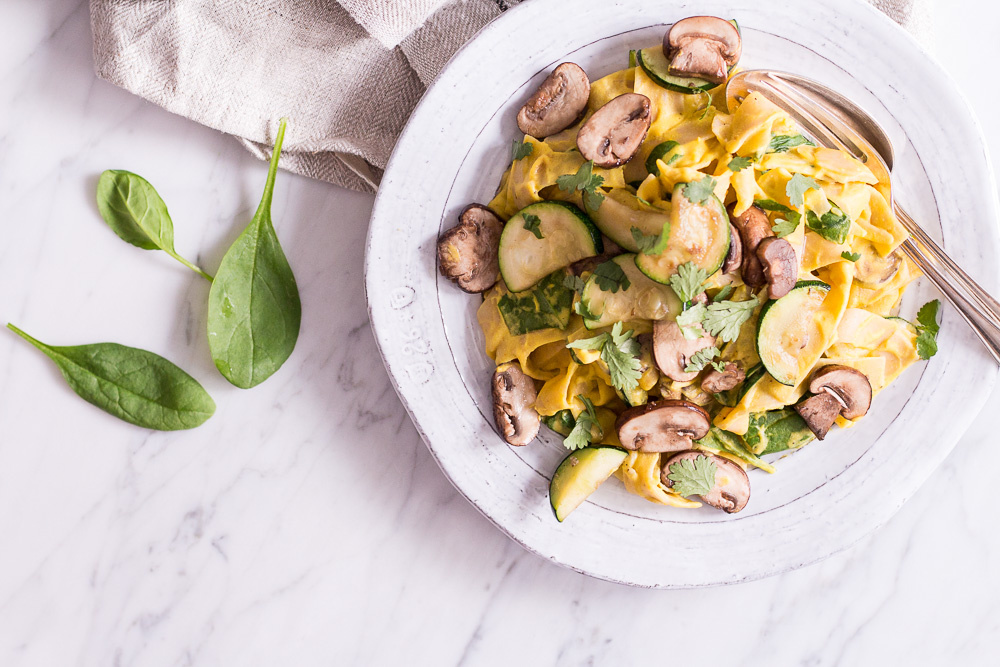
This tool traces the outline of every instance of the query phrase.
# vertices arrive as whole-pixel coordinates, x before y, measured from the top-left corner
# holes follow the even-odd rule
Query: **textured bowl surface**
[[[459,491],[498,527],[531,551],[585,574],[637,586],[670,588],[726,584],[759,578],[814,562],[846,548],[888,520],[941,463],[982,406],[996,378],[997,367],[953,309],[945,306],[937,357],[910,369],[876,399],[868,418],[778,461],[776,475],[751,472],[752,498],[744,511],[731,517],[709,508],[682,510],[658,506],[626,493],[616,479],[607,482],[563,524],[555,521],[546,496],[550,476],[566,452],[557,436],[547,431],[529,447],[510,448],[497,436],[491,415],[489,385],[493,364],[485,355],[475,313],[480,299],[463,293],[436,273],[435,242],[467,203],[489,201],[508,162],[518,108],[555,65],[568,59],[581,65],[593,80],[626,66],[628,50],[660,43],[666,25],[695,13],[737,18],[744,33],[743,67],[792,71],[829,84],[872,113],[890,133],[895,149],[894,194],[969,273],[996,294],[1000,249],[994,181],[975,119],[952,82],[903,30],[863,2],[812,3],[763,0],[688,3],[648,0],[642,3],[577,0],[568,15],[561,0],[534,0],[509,10],[460,50],[425,95],[399,141],[379,190],[370,227],[366,263],[366,288],[374,333],[397,391],[436,460]],[[901,313],[907,317],[937,293],[923,280],[909,290]]]

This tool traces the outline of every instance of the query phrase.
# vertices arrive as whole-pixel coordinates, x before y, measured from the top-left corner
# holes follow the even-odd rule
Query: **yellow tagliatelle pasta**
[[[819,370],[836,365],[866,377],[875,396],[918,359],[918,327],[893,315],[908,284],[920,274],[898,249],[907,236],[886,199],[886,188],[865,165],[843,151],[813,145],[783,110],[755,91],[729,110],[722,88],[690,94],[666,87],[642,66],[627,68],[592,82],[587,106],[578,122],[544,138],[523,136],[524,147],[506,170],[489,208],[510,225],[518,225],[522,243],[545,243],[546,238],[560,238],[536,212],[540,203],[553,202],[601,230],[606,257],[558,270],[525,292],[511,294],[502,279],[486,293],[477,313],[487,355],[498,365],[516,362],[535,385],[534,409],[547,425],[582,444],[622,447],[616,422],[626,409],[672,399],[710,415],[711,430],[688,445],[722,461],[774,471],[760,456],[798,448],[814,436],[795,408],[810,395],[810,383]],[[791,248],[797,292],[804,312],[779,318],[784,297],[768,300],[768,286],[745,272],[751,260],[709,262],[719,210],[729,237],[725,207],[735,224],[747,215],[766,216],[767,226]],[[622,165],[603,169],[586,160],[577,143],[578,132],[608,103],[627,93],[643,95],[649,102],[649,128],[634,155]],[[691,509],[701,503],[683,496],[663,465],[675,452],[642,451],[629,451],[615,473],[627,491],[659,504]],[[653,356],[649,332],[674,325],[679,340],[712,340],[681,355],[679,368]],[[719,389],[706,381],[731,367],[741,374],[735,386]],[[501,241],[500,276],[517,264]],[[744,237],[743,255],[756,256]],[[687,299],[682,310],[663,307]],[[641,261],[669,256],[677,261]],[[838,416],[841,428],[853,424]],[[667,265],[671,274],[656,273]]]

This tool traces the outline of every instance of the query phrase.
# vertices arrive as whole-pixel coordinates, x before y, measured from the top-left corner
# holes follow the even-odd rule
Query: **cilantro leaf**
[[[567,343],[565,347],[572,349],[595,350],[601,350],[609,339],[609,334],[606,332],[590,338],[580,339]]]
[[[784,219],[780,218],[776,219],[775,225],[772,226],[772,231],[777,237],[782,238],[791,234],[796,231],[801,221],[801,214],[795,211],[788,211]]]
[[[532,154],[534,146],[528,142],[522,142],[515,139],[512,143],[512,161],[517,161]]]
[[[697,351],[692,355],[684,369],[685,372],[698,372],[704,369],[706,366],[711,365],[720,372],[724,372],[724,364],[712,360],[720,354],[719,348],[712,346]]]
[[[638,358],[639,348],[638,342],[633,339],[634,332],[630,330],[623,333],[621,321],[614,324],[610,336],[610,344],[605,343],[601,352],[601,359],[607,364],[611,380],[614,387],[624,392],[634,390],[638,385],[638,381],[642,374],[640,362]]]
[[[707,314],[707,309],[705,305],[700,303],[691,306],[677,316],[676,322],[684,338],[690,340],[694,340],[704,337],[706,332],[701,325]]]
[[[820,186],[813,178],[805,176],[799,173],[795,173],[786,186],[786,195],[788,196],[792,206],[799,207],[803,206],[804,202],[804,194],[808,189],[820,190]]]
[[[731,284],[727,284],[713,297],[712,301],[717,302],[725,300],[734,290],[733,286]]]
[[[583,395],[576,395],[585,405],[585,410],[578,415],[573,428],[564,440],[564,446],[571,450],[576,450],[587,446],[603,437],[603,431],[600,426],[593,403]],[[598,434],[595,438],[594,427],[596,427]]]
[[[600,289],[607,292],[617,293],[619,289],[627,290],[631,287],[631,283],[621,267],[621,266],[612,260],[608,260],[595,268],[593,273],[597,284]]]
[[[704,328],[712,335],[716,336],[723,342],[734,342],[739,336],[741,326],[751,317],[759,304],[758,297],[745,301],[724,301],[710,304],[707,308],[707,314],[704,321]]]
[[[838,209],[833,208],[821,216],[810,210],[806,211],[806,223],[807,227],[833,243],[841,244],[846,243],[851,226],[850,218]]]
[[[699,205],[703,204],[713,195],[717,180],[710,176],[706,176],[698,181],[690,182],[685,184],[682,189],[684,196],[691,202]]]
[[[845,251],[841,253],[841,257],[846,260],[853,262],[857,262],[861,257],[860,253]]]
[[[755,200],[753,204],[764,210],[786,213],[793,212],[790,208],[774,200],[769,199]]]
[[[631,227],[631,234],[640,252],[650,256],[656,256],[661,254],[667,249],[671,229],[669,220],[665,220],[661,233],[658,235],[646,235],[638,227]]]
[[[692,262],[687,262],[679,266],[676,274],[670,277],[669,282],[670,286],[681,300],[686,303],[693,301],[702,291],[701,285],[709,276],[707,272],[696,265]]]
[[[738,172],[752,164],[753,160],[748,157],[733,157],[728,164],[728,169],[733,172]]]
[[[669,466],[668,478],[673,483],[672,488],[677,494],[685,497],[693,495],[703,495],[709,493],[715,485],[715,478],[717,467],[715,463],[706,456],[702,455],[692,459],[684,459]]]
[[[916,341],[917,352],[921,359],[927,360],[936,354],[938,347],[936,341],[936,337],[939,332],[939,326],[937,322],[937,316],[940,305],[940,301],[936,299],[924,304],[917,313],[917,325],[918,335]]]
[[[576,292],[582,292],[586,282],[580,277],[567,272],[563,278],[563,286]]]
[[[811,146],[816,146],[813,142],[801,134],[796,134],[792,135],[778,135],[772,137],[766,152],[770,153],[774,152],[778,153],[785,152],[794,147],[805,144]]]
[[[588,161],[577,170],[576,174],[565,174],[557,178],[557,186],[565,192],[570,193],[578,190],[583,192],[584,205],[588,210],[593,211],[599,208],[604,199],[604,195],[597,190],[604,182],[604,178],[593,173],[594,161]]]
[[[540,229],[540,225],[541,221],[539,217],[530,213],[526,213],[522,215],[525,221],[523,227],[524,229],[533,233],[537,239],[544,239],[543,235]]]

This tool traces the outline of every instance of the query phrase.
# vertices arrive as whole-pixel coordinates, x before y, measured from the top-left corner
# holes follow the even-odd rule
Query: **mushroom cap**
[[[517,123],[522,132],[533,137],[542,138],[555,134],[574,124],[585,113],[590,93],[590,82],[584,70],[573,62],[566,62],[561,64],[548,76],[520,110],[517,116]]]
[[[704,451],[694,450],[689,450],[673,456],[663,463],[661,470],[661,482],[669,488],[673,486],[673,481],[669,479],[670,466],[686,459],[693,461],[703,455],[716,465],[716,474],[713,488],[707,493],[700,496],[705,503],[729,513],[735,513],[741,511],[746,505],[750,496],[750,482],[745,470],[733,461]]]
[[[626,93],[612,99],[597,110],[581,127],[577,136],[577,146],[584,159],[594,161],[595,166],[606,168],[618,167],[628,161],[635,155],[647,133],[651,122],[651,104],[648,97],[635,93]]]
[[[732,23],[721,18],[708,16],[696,16],[684,19],[674,24],[664,37],[663,48],[664,54],[670,61],[670,72],[675,75],[701,78],[720,84],[726,81],[729,68],[739,61],[742,50],[742,43],[739,31]]]
[[[873,393],[871,385],[866,375],[855,369],[840,365],[829,365],[817,370],[810,381],[809,390],[814,394],[826,393],[832,395],[837,400],[841,407],[840,414],[846,419],[852,420],[864,416],[870,407]]]
[[[679,451],[691,448],[693,441],[704,437],[709,431],[711,424],[709,414],[701,407],[688,401],[667,399],[655,401],[625,410],[617,419],[616,426],[621,444],[627,449],[650,453]]]
[[[713,346],[716,342],[714,337],[707,334],[699,338],[693,340],[685,338],[679,326],[673,319],[655,321],[653,325],[653,354],[656,365],[662,373],[671,379],[680,382],[686,382],[696,379],[698,371],[690,372],[684,370],[692,356],[699,350]]]
[[[735,362],[726,363],[722,372],[712,368],[702,377],[701,386],[702,390],[708,393],[718,393],[731,390],[744,381],[746,375],[742,366]]]
[[[525,445],[536,437],[540,426],[540,418],[533,406],[537,397],[534,381],[524,373],[517,362],[499,365],[494,374],[492,380],[492,392],[495,422],[505,441],[512,445],[519,446]]]
[[[834,424],[842,408],[840,402],[831,394],[824,392],[813,396],[793,406],[811,430],[819,440],[824,440],[826,435]]]
[[[492,210],[479,204],[471,204],[462,211],[459,224],[445,232],[438,241],[437,250],[439,269],[442,275],[456,283],[463,290],[470,293],[480,293],[493,286],[499,277],[498,247],[504,223]]]
[[[741,271],[743,282],[752,288],[762,287],[767,282],[761,263],[756,253],[757,247],[763,239],[774,236],[769,219],[765,211],[753,204],[738,216],[733,215],[733,209],[729,210],[731,223],[738,229],[742,243],[742,264]]]
[[[734,271],[742,265],[743,260],[742,243],[741,236],[737,228],[731,222],[730,227],[730,243],[729,250],[723,264],[722,269],[722,274],[728,274]]]
[[[769,237],[762,240],[757,246],[756,254],[768,284],[768,295],[770,299],[778,299],[789,293],[795,286],[798,275],[798,260],[794,249],[785,238]]]

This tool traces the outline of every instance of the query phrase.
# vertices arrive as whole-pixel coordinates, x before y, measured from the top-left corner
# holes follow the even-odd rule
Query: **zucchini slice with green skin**
[[[635,262],[640,271],[654,281],[665,284],[676,273],[679,266],[691,261],[710,276],[720,269],[728,253],[730,244],[730,224],[728,214],[719,199],[713,194],[702,204],[693,203],[684,194],[683,189],[686,184],[679,184],[674,187],[671,200],[672,205],[670,217],[671,228],[667,249],[659,255],[637,254]]]
[[[646,170],[650,174],[659,175],[659,170],[656,164],[657,159],[666,161],[666,155],[679,145],[677,141],[669,140],[660,143],[651,151],[645,163]]]
[[[651,236],[659,235],[670,218],[669,212],[644,204],[634,195],[621,189],[614,189],[607,193],[601,204],[591,215],[596,226],[609,238],[628,252],[638,252],[638,247],[630,229],[636,227],[646,235]]]
[[[630,283],[628,289],[620,289],[614,293],[605,291],[600,288],[596,275],[591,275],[585,284],[580,297],[585,312],[597,319],[585,318],[584,323],[589,330],[612,325],[616,322],[625,322],[635,320],[659,320],[667,318],[675,318],[681,311],[682,305],[680,300],[669,286],[653,281],[640,272],[636,265],[634,254],[622,254],[611,259],[621,268]]]
[[[650,78],[661,87],[677,92],[689,94],[699,94],[710,90],[720,85],[703,79],[691,77],[682,77],[674,75],[669,72],[669,61],[664,54],[661,45],[636,51],[636,62]]]
[[[764,305],[759,316],[757,334],[757,349],[762,363],[770,375],[781,384],[792,386],[809,370],[822,351],[818,349],[826,342],[817,327],[814,315],[820,310],[830,288],[828,284],[818,281],[799,281],[787,295]]]
[[[585,447],[570,453],[559,465],[552,478],[549,491],[550,503],[557,520],[561,522],[618,469],[628,454],[624,449],[615,447],[598,445]]]
[[[533,286],[546,276],[580,259],[600,254],[603,250],[603,243],[600,231],[583,211],[572,204],[564,202],[544,201],[527,206],[508,220],[501,235],[498,252],[500,272],[510,292],[522,292]],[[526,227],[526,222],[538,219],[538,230],[542,237],[538,238],[535,233]]]
[[[543,424],[555,432],[564,437],[568,436],[575,425],[575,419],[571,411],[567,409],[563,409],[553,415],[540,418]]]

